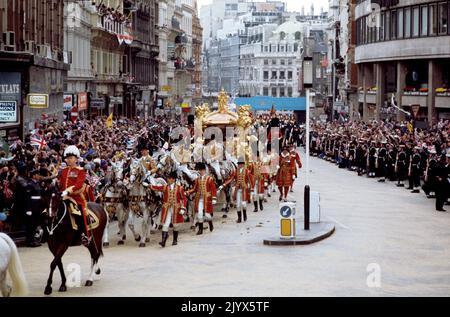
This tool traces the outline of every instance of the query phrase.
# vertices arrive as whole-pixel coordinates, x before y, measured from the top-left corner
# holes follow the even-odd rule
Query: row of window
[[[272,87],[270,90],[271,91],[271,95],[270,96],[275,97],[292,97],[293,95],[293,89],[292,87],[288,87],[287,89],[283,87],[279,88],[279,95],[278,92],[278,88]],[[263,96],[269,96],[269,92],[269,87],[264,87],[263,90]]]
[[[356,21],[357,32],[356,37],[357,45],[361,45],[371,43],[385,41],[401,39],[424,37],[446,35],[450,35],[450,30],[448,23],[450,16],[449,1],[441,1],[422,5],[411,6],[393,9],[384,11],[379,14],[374,14],[362,17]]]
[[[292,59],[287,59],[289,60],[280,59],[282,60],[279,60],[280,65],[292,65],[293,63]],[[275,59],[272,59],[271,61],[271,65],[277,65],[278,63],[279,62]],[[269,65],[269,60],[265,59],[264,61],[264,65]]]
[[[272,53],[297,52],[299,51],[299,45],[300,44],[296,43],[293,45],[289,45],[291,44],[285,45],[286,44],[270,45],[265,45],[264,48],[264,52],[267,53],[272,52]]]
[[[293,72],[292,71],[288,71],[287,74],[287,79],[286,76],[286,71],[282,71],[276,72],[278,71],[272,71],[271,74],[270,79],[285,79],[292,80],[293,76]],[[264,71],[263,74],[263,78],[265,81],[269,80],[269,71]]]

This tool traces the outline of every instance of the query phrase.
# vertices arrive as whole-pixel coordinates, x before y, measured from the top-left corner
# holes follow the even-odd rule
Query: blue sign
[[[291,207],[287,206],[283,206],[280,211],[281,216],[284,218],[288,218],[292,215],[292,211]]]

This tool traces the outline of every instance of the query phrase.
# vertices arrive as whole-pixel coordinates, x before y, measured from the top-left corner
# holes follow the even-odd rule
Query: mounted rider
[[[81,217],[77,217],[78,227],[81,232],[82,241],[83,245],[88,246],[92,237],[88,229],[87,214],[87,203],[90,195],[88,195],[89,189],[86,183],[86,171],[77,165],[77,163],[80,158],[80,152],[78,148],[72,145],[67,147],[64,152],[64,156],[67,167],[62,170],[58,180],[59,188],[63,193],[62,195],[65,200],[69,200],[75,203],[78,207],[81,213]]]
[[[157,165],[155,161],[149,153],[149,147],[146,143],[142,143],[140,146],[140,150],[141,156],[140,163],[145,167],[146,171],[146,172],[150,172],[152,174],[156,173],[157,169]]]

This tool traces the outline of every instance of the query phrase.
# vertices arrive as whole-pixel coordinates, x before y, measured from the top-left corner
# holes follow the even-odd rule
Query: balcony
[[[439,88],[435,90],[435,107],[438,108],[450,108],[450,89],[443,88]]]

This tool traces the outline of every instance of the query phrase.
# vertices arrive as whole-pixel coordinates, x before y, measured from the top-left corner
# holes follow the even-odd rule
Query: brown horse
[[[66,279],[62,262],[62,258],[69,247],[81,245],[81,232],[73,229],[69,213],[71,201],[67,200],[63,200],[61,194],[55,188],[49,192],[48,204],[47,222],[48,246],[54,257],[50,267],[50,273],[45,290],[45,295],[49,295],[53,292],[51,287],[54,270],[58,267],[61,275],[62,284],[59,289],[60,292],[67,292]],[[93,285],[94,274],[100,275],[101,271],[98,267],[98,259],[103,255],[102,248],[102,237],[107,224],[107,215],[102,206],[94,203],[88,203],[88,209],[94,212],[99,221],[99,226],[91,231],[91,235],[92,239],[88,247],[92,260],[90,276],[85,285],[89,287]]]

